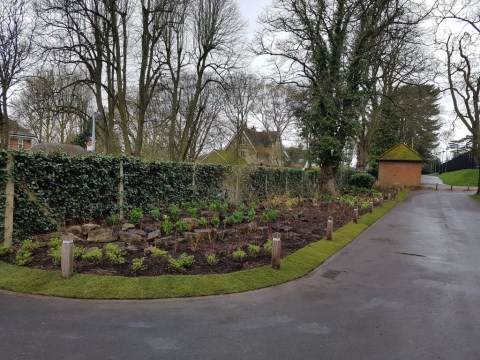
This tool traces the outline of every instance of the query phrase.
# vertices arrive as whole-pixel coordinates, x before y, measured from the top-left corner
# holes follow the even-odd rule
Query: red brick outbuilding
[[[396,185],[419,186],[421,182],[421,174],[423,159],[417,152],[405,144],[399,144],[386,152],[378,159],[379,165],[378,177],[379,182],[383,184]]]

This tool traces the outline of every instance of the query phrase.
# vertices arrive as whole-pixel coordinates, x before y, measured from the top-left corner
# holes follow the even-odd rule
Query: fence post
[[[353,221],[354,223],[358,223],[359,214],[358,209],[356,206],[353,211]]]
[[[238,165],[235,168],[236,177],[235,190],[235,202],[238,203],[239,199],[239,184],[240,182],[239,175],[240,177],[239,173],[240,169]]]
[[[302,170],[302,174],[301,189],[301,196],[303,200],[304,197],[304,180],[305,170]]]
[[[13,153],[9,151],[7,154],[7,164],[6,168],[7,174],[7,181],[5,190],[6,196],[5,206],[4,229],[4,238],[3,245],[8,247],[12,246],[13,232],[14,203],[14,192],[15,194],[13,173],[14,167],[14,160]]]
[[[62,244],[61,253],[61,274],[62,278],[68,279],[69,278],[73,275],[73,267],[74,251],[73,253],[74,247],[73,240],[63,240]]]
[[[330,216],[327,221],[327,240],[332,240],[333,238],[333,218]]]
[[[119,200],[118,204],[119,208],[119,216],[120,220],[124,220],[124,173],[123,160],[120,160],[120,179],[118,187],[119,195]]]
[[[288,172],[285,172],[285,194],[288,194]]]
[[[373,213],[373,203],[371,200],[369,203],[369,212],[372,213]]]
[[[438,190],[438,183],[436,183],[435,191],[436,190]]]
[[[272,268],[276,269],[280,269],[281,247],[281,242],[280,235],[279,233],[275,233],[273,234],[272,245],[272,255],[271,264]]]

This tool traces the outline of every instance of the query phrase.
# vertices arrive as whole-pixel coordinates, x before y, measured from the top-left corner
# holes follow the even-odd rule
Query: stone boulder
[[[66,230],[67,233],[69,233],[73,234],[77,236],[82,236],[83,234],[83,230],[81,226],[77,225],[73,226],[72,226],[67,229]]]
[[[154,230],[156,231],[149,232],[147,236],[147,241],[150,241],[160,237],[161,233],[160,234],[160,230]]]
[[[86,241],[82,238],[81,238],[75,234],[71,233],[62,233],[60,237],[62,240],[63,241],[72,241],[75,243],[79,242],[83,242]]]
[[[124,223],[122,226],[121,230],[124,231],[126,231],[130,229],[134,229],[135,227],[135,225],[130,223]]]
[[[140,244],[145,242],[145,238],[146,234],[143,230],[133,229],[131,230],[125,231],[121,231],[119,234],[120,240],[126,243],[131,244]]]
[[[100,229],[100,225],[96,224],[88,223],[81,225],[82,231],[82,233],[85,235],[89,235],[89,234],[91,231]]]
[[[114,241],[113,233],[112,229],[108,228],[106,228],[98,227],[88,232],[88,236],[87,240],[88,242],[92,242],[105,243]]]

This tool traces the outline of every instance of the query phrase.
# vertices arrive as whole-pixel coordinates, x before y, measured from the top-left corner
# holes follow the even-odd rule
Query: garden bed
[[[32,241],[23,246],[25,251],[19,245],[15,245],[10,253],[5,253],[0,259],[5,262],[47,270],[58,270],[61,240],[73,239],[76,247],[74,269],[76,273],[131,276],[152,276],[170,274],[199,274],[226,273],[263,266],[270,263],[270,242],[274,233],[279,233],[282,240],[282,258],[320,239],[325,236],[327,219],[331,216],[334,220],[334,229],[339,228],[352,219],[354,202],[359,204],[361,214],[367,212],[369,200],[379,205],[379,197],[386,197],[385,194],[373,193],[368,197],[354,197],[349,195],[317,201],[280,197],[264,204],[247,203],[234,205],[224,201],[205,202],[185,205],[181,208],[171,205],[165,209],[153,208],[144,214],[140,209],[134,209],[127,214],[128,220],[119,221],[115,215],[102,222],[72,225],[64,228],[60,233],[40,234],[32,237]]]

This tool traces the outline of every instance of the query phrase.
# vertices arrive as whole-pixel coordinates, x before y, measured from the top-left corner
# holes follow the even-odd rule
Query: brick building
[[[29,149],[33,144],[36,138],[30,131],[20,125],[15,121],[9,119],[9,148],[16,149]]]
[[[421,173],[423,160],[419,154],[407,145],[403,144],[399,144],[386,152],[378,159],[379,165],[378,178],[379,176],[379,182],[383,184],[414,186],[419,186],[421,182]]]

